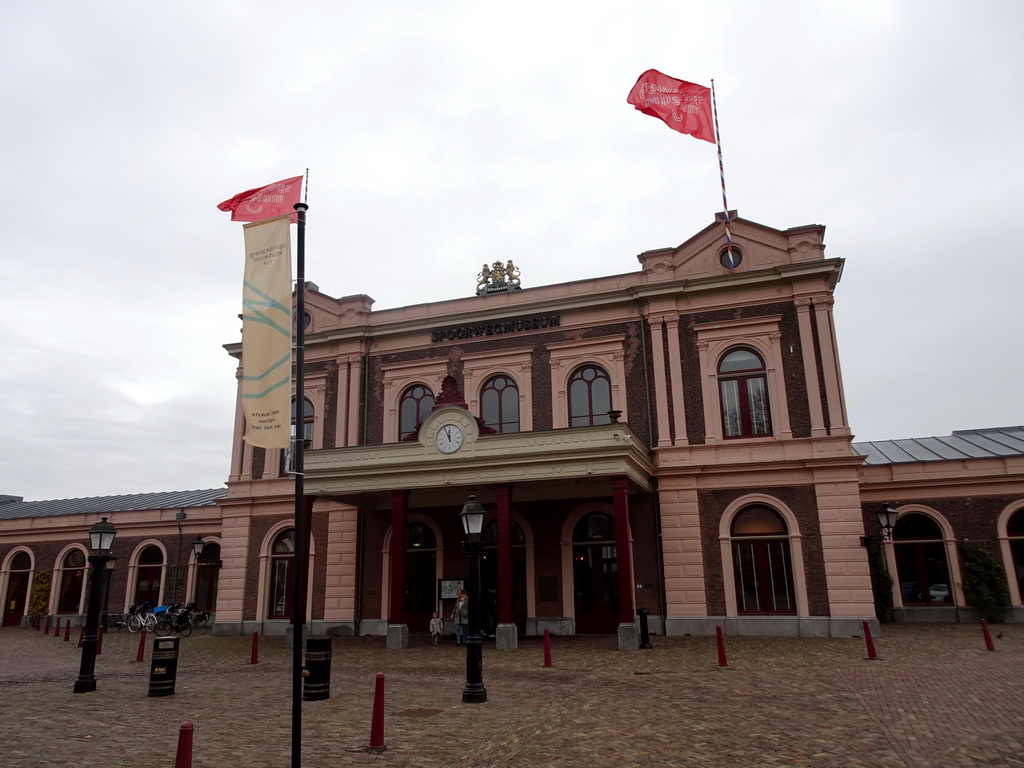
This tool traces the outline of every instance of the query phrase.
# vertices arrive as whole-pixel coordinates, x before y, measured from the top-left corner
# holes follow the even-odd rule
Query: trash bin
[[[176,676],[180,637],[175,637],[154,638],[153,648],[151,656],[151,667],[149,689],[148,696],[153,697],[174,695],[175,691]]]
[[[303,669],[303,700],[308,701],[324,700],[330,698],[330,680],[332,649],[332,637],[307,637],[306,643],[305,662]]]

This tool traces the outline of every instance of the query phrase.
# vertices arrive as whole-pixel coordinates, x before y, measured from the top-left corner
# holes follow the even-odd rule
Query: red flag
[[[643,113],[660,119],[674,130],[715,144],[713,124],[711,92],[709,88],[672,78],[652,69],[643,73],[630,91],[627,102]]]
[[[292,212],[295,204],[300,201],[302,175],[242,192],[218,205],[218,209],[232,212],[231,221],[254,222],[272,218]]]

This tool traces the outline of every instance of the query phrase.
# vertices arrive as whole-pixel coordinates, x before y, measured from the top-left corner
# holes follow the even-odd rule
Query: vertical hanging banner
[[[241,396],[246,423],[245,441],[254,446],[269,448],[286,448],[290,447],[291,425],[290,398],[291,393],[292,325],[292,302],[289,215],[243,226],[246,256],[243,291],[242,362]]]
[[[709,88],[670,77],[656,70],[652,69],[643,73],[632,88],[627,98],[627,102],[643,113],[661,120],[672,129],[715,144],[715,137],[712,114],[711,92]]]

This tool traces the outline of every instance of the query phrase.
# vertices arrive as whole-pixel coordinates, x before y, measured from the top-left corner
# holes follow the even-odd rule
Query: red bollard
[[[985,619],[981,619],[981,624],[986,645],[987,651],[995,651],[995,649],[987,622]]]
[[[84,639],[85,627],[84,623],[80,625],[80,632],[77,644],[77,647],[80,648],[83,646]]]
[[[70,627],[71,629],[70,618],[65,624],[64,641],[69,643],[70,637]]]
[[[376,677],[370,739],[367,749],[374,751],[382,751],[387,748],[384,742],[384,681],[385,677],[383,672],[378,672]]]
[[[99,655],[102,653],[102,646],[104,634],[104,627],[100,626],[97,633],[96,654]]]
[[[721,626],[716,626],[716,630],[718,654],[718,668],[727,668],[728,664],[726,656],[723,632]]]
[[[545,628],[544,633],[544,667],[552,667],[552,656],[551,649],[550,630]]]
[[[139,642],[135,662],[144,662],[145,643],[147,631],[146,628],[142,628],[140,632],[140,640]]]
[[[253,631],[252,644],[250,661],[250,665],[254,665],[258,663],[259,631]]]
[[[174,768],[192,768],[192,759],[193,737],[194,727],[191,721],[186,721],[180,726],[178,742]]]
[[[862,622],[864,633],[868,654],[868,660],[878,660],[878,658],[868,620],[863,620]]]
[[[56,622],[56,625],[54,631],[54,636],[59,637],[61,625],[61,619],[58,615]]]
[[[51,617],[47,614],[46,620],[44,634],[49,635],[51,623]]]

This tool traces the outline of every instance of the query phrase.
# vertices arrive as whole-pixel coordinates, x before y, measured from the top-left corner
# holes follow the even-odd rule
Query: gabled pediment
[[[740,257],[733,270],[736,274],[824,259],[824,225],[811,225],[783,230],[779,230],[740,218],[731,210],[730,223],[732,244]],[[730,274],[728,267],[721,262],[722,255],[727,247],[724,213],[718,213],[715,222],[677,247],[648,251],[638,256],[646,282],[655,282],[713,277]]]

